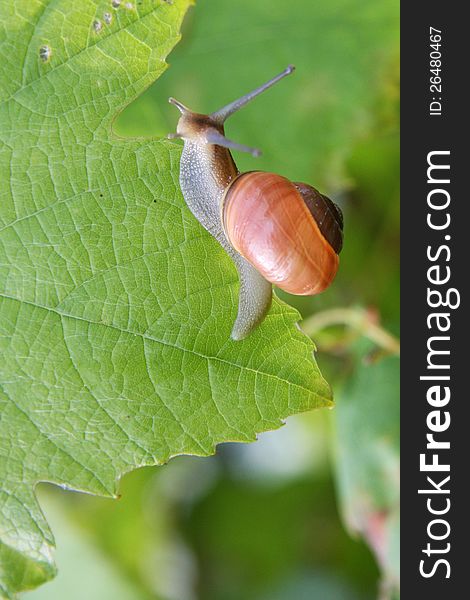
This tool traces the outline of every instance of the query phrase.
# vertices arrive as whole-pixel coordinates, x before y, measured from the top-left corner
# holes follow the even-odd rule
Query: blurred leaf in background
[[[69,525],[60,528],[69,541],[59,542],[58,559],[61,574],[47,589],[49,600],[63,600],[63,589],[85,589],[74,573],[75,564],[61,562],[62,546],[74,544],[76,528],[109,564],[97,577],[108,579],[113,568],[140,600],[283,600],[320,598],[324,600],[374,600],[383,578],[373,552],[359,539],[352,539],[345,531],[338,512],[344,514],[348,528],[364,532],[357,520],[363,517],[362,491],[374,506],[386,510],[392,528],[398,490],[396,483],[398,414],[397,357],[376,356],[378,362],[366,367],[361,360],[372,348],[360,328],[328,327],[313,334],[319,348],[318,360],[337,397],[336,409],[292,417],[281,431],[263,434],[256,444],[219,446],[217,456],[207,459],[179,457],[160,469],[144,469],[123,478],[120,502],[64,493],[41,485],[41,498],[49,497]],[[340,204],[345,214],[345,242],[339,274],[330,290],[315,298],[300,298],[279,294],[307,317],[335,308],[363,307],[375,314],[382,330],[398,334],[399,304],[398,42],[399,8],[396,0],[332,0],[328,3],[305,0],[295,2],[204,0],[191,10],[184,23],[183,39],[170,58],[171,66],[159,81],[118,116],[113,127],[122,136],[161,135],[174,131],[178,115],[166,100],[171,94],[197,111],[211,111],[244,93],[293,62],[297,73],[235,116],[227,124],[228,136],[264,150],[261,159],[236,155],[240,170],[259,169],[282,173],[291,179],[309,182]],[[396,551],[391,551],[388,562],[381,561],[387,579],[396,582]],[[329,459],[328,448],[334,448],[335,461]],[[26,596],[34,600],[40,590]]]
[[[338,395],[334,435],[337,490],[342,514],[349,531],[363,536],[374,552],[383,574],[383,584],[384,594],[395,592],[399,587],[399,403],[399,358],[395,355],[384,357],[377,361],[367,359],[373,348],[369,341],[362,339],[355,345],[353,353],[354,359],[352,372]]]

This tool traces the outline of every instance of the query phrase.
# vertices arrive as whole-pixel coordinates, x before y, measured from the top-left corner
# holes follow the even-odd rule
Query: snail
[[[343,220],[341,210],[328,198],[309,185],[291,181],[279,175],[259,171],[239,172],[229,150],[237,150],[260,156],[259,150],[235,142],[225,137],[224,124],[227,118],[294,70],[292,65],[273,78],[239,99],[208,115],[195,113],[173,98],[168,99],[181,113],[176,132],[168,135],[169,139],[182,138],[184,143],[180,165],[180,185],[183,196],[190,210],[202,225],[221,245],[233,261],[238,271],[240,283],[238,312],[231,335],[234,340],[240,340],[248,336],[265,317],[272,301],[272,284],[292,294],[313,295],[324,291],[334,279],[338,266],[343,236]]]

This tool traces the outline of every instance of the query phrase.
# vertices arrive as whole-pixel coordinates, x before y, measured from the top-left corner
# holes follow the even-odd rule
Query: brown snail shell
[[[338,207],[329,199],[307,184],[291,182],[280,175],[258,171],[242,173],[229,185],[222,200],[222,222],[225,233],[233,247],[269,281],[289,293],[300,295],[315,295],[325,290],[333,281],[339,265],[339,255],[342,245],[342,215]]]

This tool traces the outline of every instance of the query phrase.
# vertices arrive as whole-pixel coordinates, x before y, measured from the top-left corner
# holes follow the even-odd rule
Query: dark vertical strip
[[[468,507],[470,503],[469,483],[470,438],[468,378],[470,374],[470,331],[468,313],[470,232],[467,224],[470,201],[466,179],[470,174],[468,140],[470,132],[468,113],[470,102],[468,95],[468,24],[457,3],[430,0],[424,3],[403,2],[401,8],[401,70],[402,74],[401,145],[402,218],[401,253],[402,286],[401,293],[402,323],[401,421],[402,443],[402,537],[401,541],[402,599],[449,599],[467,597],[469,526]],[[439,35],[429,27],[440,31],[439,48],[433,48],[431,35]],[[429,161],[437,166],[428,174]],[[439,73],[435,73],[438,64],[430,60],[440,60]]]

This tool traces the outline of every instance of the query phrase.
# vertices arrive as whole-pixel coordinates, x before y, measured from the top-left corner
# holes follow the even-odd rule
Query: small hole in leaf
[[[48,45],[44,45],[39,48],[39,56],[42,61],[45,62],[49,61],[52,53],[51,49]]]
[[[102,22],[100,20],[96,19],[95,21],[94,19],[92,26],[95,32],[98,33],[102,30],[103,26]]]
[[[120,7],[121,3],[121,0],[112,0],[111,5],[112,3],[112,7],[116,9]]]
[[[108,12],[105,12],[103,16],[103,18],[104,22],[108,25],[111,24],[112,20],[112,14]]]

